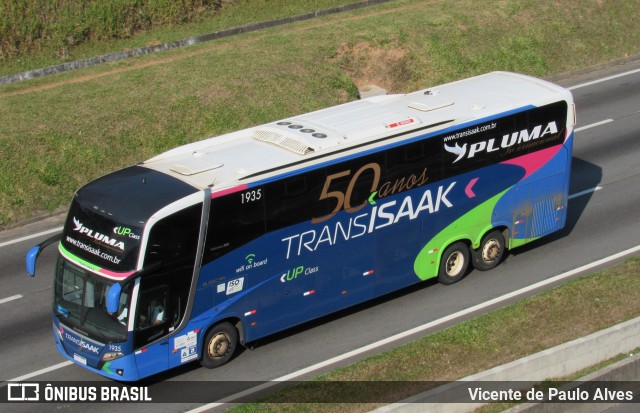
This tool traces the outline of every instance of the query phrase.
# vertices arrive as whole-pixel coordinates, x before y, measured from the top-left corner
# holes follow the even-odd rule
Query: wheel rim
[[[492,238],[486,242],[483,246],[482,253],[482,260],[487,263],[491,263],[498,259],[501,253],[501,248],[500,244],[497,239]]]
[[[227,334],[220,332],[210,340],[208,347],[208,353],[210,357],[215,358],[219,358],[223,357],[227,355],[231,346],[231,342],[230,338]]]
[[[449,255],[446,261],[446,272],[447,276],[453,277],[458,275],[463,267],[464,263],[464,256],[460,251],[456,251]]]

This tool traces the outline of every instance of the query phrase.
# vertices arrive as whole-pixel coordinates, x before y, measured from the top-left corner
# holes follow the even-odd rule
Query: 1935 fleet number
[[[261,188],[260,189],[252,190],[241,193],[241,196],[242,204],[244,204],[257,201],[261,199],[262,195]]]

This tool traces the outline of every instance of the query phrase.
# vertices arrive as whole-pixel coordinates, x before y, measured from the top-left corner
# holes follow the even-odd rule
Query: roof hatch
[[[211,153],[207,151],[198,150],[192,152],[190,157],[184,160],[184,163],[178,163],[171,165],[170,170],[182,175],[189,176],[197,174],[222,167],[223,163],[215,162],[212,158]]]
[[[423,112],[427,112],[432,111],[446,107],[454,105],[454,102],[448,102],[436,103],[432,105],[428,105],[420,102],[410,102],[408,105],[409,108],[415,109]]]

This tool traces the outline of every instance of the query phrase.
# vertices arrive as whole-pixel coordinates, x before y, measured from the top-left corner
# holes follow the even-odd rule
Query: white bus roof
[[[368,142],[389,138],[366,148],[393,143],[394,139],[401,140],[491,116],[528,105],[539,106],[564,99],[571,102],[571,95],[567,90],[540,79],[508,72],[493,72],[487,74],[421,90],[413,93],[377,96],[336,106],[188,144],[153,157],[140,165],[168,174],[201,189],[212,187],[213,192],[260,180],[275,175],[332,159],[332,151],[339,157],[345,155],[351,146],[355,152]]]

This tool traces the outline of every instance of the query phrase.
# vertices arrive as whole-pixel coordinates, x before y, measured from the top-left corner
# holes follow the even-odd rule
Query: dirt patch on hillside
[[[353,81],[356,86],[360,89],[367,85],[376,85],[386,89],[390,93],[405,92],[408,84],[412,78],[410,59],[406,50],[398,45],[386,45],[382,47],[377,47],[363,41],[355,44],[343,44],[339,46],[336,54],[332,59]]]

